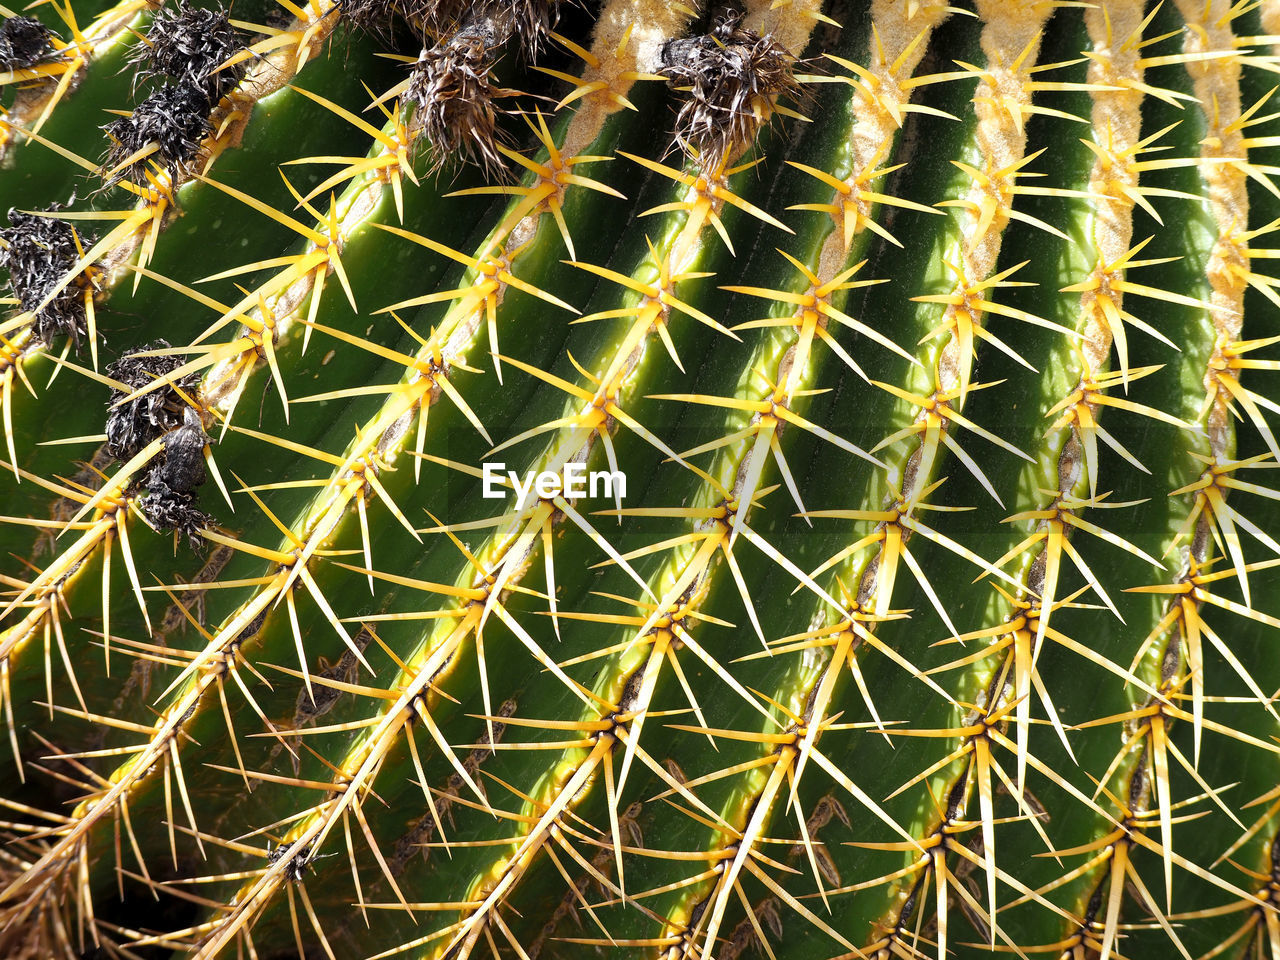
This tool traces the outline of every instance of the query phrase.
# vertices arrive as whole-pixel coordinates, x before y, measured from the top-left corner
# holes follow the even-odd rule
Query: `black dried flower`
[[[410,75],[406,98],[415,104],[415,118],[430,144],[438,165],[459,156],[480,164],[491,174],[500,174],[504,169],[498,148],[497,111],[494,101],[499,92],[489,77],[496,45],[491,23],[474,20],[449,38],[422,52]]]
[[[188,406],[183,409],[183,424],[164,435],[164,451],[154,462],[143,483],[148,492],[137,501],[139,508],[150,525],[161,532],[177,531],[185,536],[196,547],[203,541],[198,532],[213,523],[213,517],[198,508],[196,489],[206,481],[205,450],[209,440],[200,417],[193,407]]]
[[[239,33],[230,23],[226,11],[195,8],[182,0],[175,9],[161,9],[155,16],[143,42],[136,45],[129,56],[130,63],[142,65],[141,75],[169,77],[179,84],[199,89],[211,104],[217,103],[242,77],[246,68],[245,61],[223,70],[217,69],[243,47]]]
[[[199,149],[200,142],[210,129],[210,102],[199,88],[181,84],[166,84],[137,106],[130,116],[117,119],[103,127],[113,140],[106,167],[113,170],[129,157],[153,144],[157,147],[154,153],[130,163],[109,176],[111,184],[124,177],[139,185],[146,185],[148,164],[153,163],[166,170],[175,182],[189,169]]]
[[[39,307],[53,290],[60,285],[94,241],[94,237],[80,234],[77,247],[77,231],[70,223],[52,216],[39,216],[10,210],[8,216],[10,226],[0,231],[0,266],[9,270],[9,287],[21,310],[34,313],[33,327],[37,338],[46,343],[63,334],[70,335],[78,350],[80,338],[87,330],[84,275],[66,284],[43,308]]]
[[[192,492],[206,481],[205,450],[210,441],[199,415],[194,408],[187,406],[183,412],[183,425],[165,435],[163,456],[151,472],[158,482],[176,492]],[[151,486],[151,477],[147,483]]]
[[[176,531],[186,536],[193,546],[197,546],[203,542],[199,534],[200,530],[209,526],[214,522],[213,517],[196,507],[196,495],[192,492],[175,490],[169,487],[156,475],[158,468],[153,468],[146,480],[147,493],[137,500],[137,504],[147,522],[158,531],[164,533]]]
[[[7,71],[19,70],[33,66],[52,53],[51,32],[43,23],[33,18],[15,15],[0,22],[0,69]]]
[[[196,489],[206,481],[205,450],[209,440],[200,415],[178,391],[194,400],[200,377],[198,370],[179,379],[175,385],[166,385],[109,411],[106,429],[108,451],[121,460],[129,460],[156,438],[163,438],[163,449],[153,460],[144,478],[130,486],[146,488],[146,492],[136,503],[147,523],[160,532],[178,531],[196,546],[202,542],[198,531],[214,522],[212,517],[198,508]],[[162,354],[148,357],[126,356],[109,367],[107,373],[132,391],[176,370],[184,362],[180,356]],[[168,342],[159,340],[141,349],[147,351],[168,349]],[[109,402],[112,406],[129,394],[115,389]]]
[[[107,375],[124,385],[128,390],[114,390],[108,402],[109,411],[106,425],[107,447],[110,453],[121,461],[129,460],[155,439],[185,426],[192,411],[182,393],[195,400],[201,373],[195,371],[126,403],[115,406],[131,393],[176,370],[186,361],[181,355],[161,354],[153,356],[125,356],[108,367]],[[162,339],[139,348],[139,352],[169,349],[171,344]]]
[[[730,10],[717,18],[709,35],[671,40],[662,47],[660,72],[676,87],[689,90],[676,122],[676,139],[689,153],[697,155],[704,169],[712,170],[750,144],[780,94],[796,98],[801,91],[793,71],[795,60],[771,35],[762,36],[741,26],[742,14]]]

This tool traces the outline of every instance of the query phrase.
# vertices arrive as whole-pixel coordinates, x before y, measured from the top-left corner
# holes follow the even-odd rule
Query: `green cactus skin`
[[[1280,957],[1279,634],[1275,400],[1276,117],[1271,105],[1280,3],[1005,0],[745,3],[742,25],[788,52],[804,96],[747,98],[749,140],[698,158],[669,133],[690,92],[655,74],[706,31],[735,44],[714,11],[635,0],[565,8],[542,52],[491,54],[505,178],[441,155],[403,82],[425,28],[429,46],[486,14],[491,44],[524,5],[424,6],[428,25],[359,29],[360,4],[234,8],[250,44],[246,78],[211,111],[214,126],[180,176],[100,189],[108,120],[155,88],[120,71],[154,7],[37,8],[67,47],[2,77],[0,209],[50,210],[99,240],[57,284],[93,301],[92,350],[40,342],[21,306],[1,320],[0,697],[9,760],[0,774],[0,955],[18,957],[640,958],[1051,957]],[[162,337],[179,351],[197,411],[209,436],[196,546],[148,526],[147,471],[170,455],[161,436],[127,465],[105,452],[111,363]],[[486,498],[486,463],[520,475],[577,465],[626,475],[626,496]]]

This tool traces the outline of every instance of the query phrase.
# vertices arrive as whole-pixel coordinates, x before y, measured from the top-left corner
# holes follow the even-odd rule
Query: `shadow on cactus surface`
[[[0,325],[0,806],[0,956],[18,958],[629,958],[1280,958],[1280,494],[1277,439],[1280,3],[1275,0],[832,0],[744,0],[736,9],[636,0],[380,0],[51,2],[0,12],[0,264],[8,298]]]

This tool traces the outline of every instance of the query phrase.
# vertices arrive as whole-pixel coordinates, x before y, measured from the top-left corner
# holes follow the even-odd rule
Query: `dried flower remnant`
[[[493,45],[498,48],[514,37],[519,43],[523,54],[530,57],[535,55],[558,21],[559,0],[489,0],[479,3],[470,3],[465,0],[337,0],[343,18],[368,31],[387,36],[395,19],[403,20],[422,38],[425,48],[446,41],[473,23],[485,23],[493,35]]]
[[[129,394],[114,390],[110,401],[113,406],[107,421],[108,450],[123,461],[133,457],[155,438],[163,437],[163,450],[153,461],[144,478],[133,486],[146,488],[146,493],[136,503],[146,521],[161,533],[177,530],[195,544],[200,543],[199,530],[213,522],[213,518],[196,507],[196,489],[206,481],[205,450],[209,442],[200,414],[182,398],[182,392],[193,399],[199,383],[199,372],[182,377],[175,386],[166,386],[114,407]],[[181,358],[171,355],[125,357],[107,369],[109,374],[134,389],[144,387],[155,378],[170,373],[181,365]],[[166,341],[156,341],[144,350],[160,350],[170,346]]]
[[[493,102],[498,93],[489,74],[498,44],[491,22],[474,20],[451,37],[422,52],[411,73],[406,98],[415,104],[417,121],[428,141],[437,166],[442,165],[447,158],[459,156],[480,164],[491,174],[502,171],[502,159],[497,147],[497,110]]]
[[[33,330],[40,340],[48,344],[59,335],[69,335],[78,350],[80,337],[87,331],[86,286],[88,281],[84,274],[74,282],[67,284],[45,304],[45,299],[57,288],[80,260],[85,249],[92,246],[93,238],[77,232],[71,224],[55,217],[29,214],[11,209],[8,215],[10,226],[0,231],[0,266],[9,270],[9,287],[21,310],[34,313]]]
[[[137,106],[131,115],[113,121],[104,127],[113,142],[108,155],[106,175],[110,184],[124,178],[140,185],[147,185],[148,163],[154,164],[165,170],[173,181],[188,170],[198,151],[201,140],[210,129],[208,100],[199,88],[178,84],[166,84]]]
[[[411,71],[406,98],[416,105],[418,124],[428,140],[437,167],[457,158],[481,165],[489,176],[502,176],[505,171],[497,144],[501,137],[497,123],[501,110],[494,101],[513,92],[495,86],[490,72],[509,42],[514,42],[522,58],[531,61],[538,55],[559,19],[558,3],[541,0],[496,0],[459,12],[450,4],[436,5],[424,18],[424,34],[440,38],[433,45],[425,46]]]
[[[545,42],[557,25],[559,17],[559,0],[497,0],[484,6],[484,14],[491,24],[499,44],[503,44],[512,39],[518,44],[521,54],[528,60],[537,56]]]
[[[114,390],[108,402],[109,412],[106,425],[107,450],[120,461],[128,461],[153,440],[187,425],[190,407],[183,395],[194,399],[201,379],[198,371],[190,373],[174,382],[121,404],[130,394],[173,372],[182,365],[183,359],[180,355],[160,354],[145,356],[136,355],[169,349],[170,344],[162,338],[142,347],[132,355],[125,356],[107,368],[107,374],[124,386],[126,390]]]
[[[336,8],[343,21],[352,24],[361,29],[385,37],[389,37],[393,20],[397,16],[405,16],[399,4],[386,0],[338,0]]]
[[[154,469],[146,481],[147,493],[139,499],[138,506],[147,522],[160,533],[177,532],[185,536],[196,547],[203,543],[199,532],[214,522],[214,518],[196,506],[197,495],[191,491],[176,491],[154,478]]]
[[[779,96],[798,97],[801,88],[794,75],[795,60],[773,37],[742,28],[742,14],[730,10],[717,18],[709,35],[671,40],[662,46],[660,71],[676,88],[689,91],[676,120],[676,140],[708,170],[713,169],[750,145],[763,122],[767,121]]]
[[[195,8],[183,1],[175,10],[161,9],[155,16],[143,42],[136,45],[129,58],[130,62],[142,66],[138,76],[165,76],[183,86],[200,90],[211,105],[221,99],[243,76],[246,66],[243,62],[226,69],[218,69],[242,47],[238,33],[231,25],[226,11]]]
[[[28,68],[49,56],[53,51],[50,31],[44,24],[33,18],[15,15],[0,22],[0,69],[12,71]]]
[[[337,0],[337,8],[344,20],[390,43],[396,20],[403,21],[420,37],[424,45],[429,45],[456,32],[468,17],[474,6],[462,0]]]

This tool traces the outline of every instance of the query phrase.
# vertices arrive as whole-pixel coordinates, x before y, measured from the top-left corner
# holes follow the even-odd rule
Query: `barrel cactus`
[[[623,0],[576,5],[546,0],[251,0],[226,11],[210,0],[68,2],[1,11],[0,264],[9,302],[0,329],[1,580],[0,954],[7,957],[780,958],[986,956],[1280,958],[1279,488],[1274,484],[1277,344],[1277,0],[864,0],[742,0],[741,9]]]

